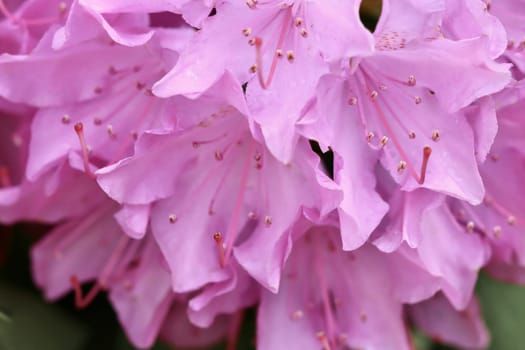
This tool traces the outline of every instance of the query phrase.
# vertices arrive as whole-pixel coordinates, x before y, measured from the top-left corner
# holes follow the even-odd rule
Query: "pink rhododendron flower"
[[[525,106],[523,43],[525,10],[521,1],[443,0],[384,0],[376,28],[370,32],[360,20],[361,0],[151,0],[76,0],[72,1],[0,0],[0,223],[9,225],[28,220],[55,225],[31,250],[33,278],[49,302],[73,292],[77,308],[87,307],[100,291],[105,291],[128,338],[137,348],[149,348],[160,338],[175,346],[207,346],[226,338],[229,350],[235,349],[246,309],[257,308],[257,349],[344,350],[358,348],[385,350],[412,349],[411,331],[415,326],[435,340],[463,348],[484,348],[489,340],[474,291],[480,269],[500,279],[525,284],[525,208],[520,181],[525,162],[522,111]],[[83,291],[83,283],[92,283],[90,291]]]

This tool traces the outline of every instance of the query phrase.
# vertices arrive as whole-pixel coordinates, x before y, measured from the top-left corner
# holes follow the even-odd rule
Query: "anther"
[[[397,169],[398,173],[401,173],[406,169],[407,165],[406,161],[402,160],[401,160],[398,165]]]
[[[500,226],[494,226],[493,229],[494,236],[497,238],[499,238],[501,234],[502,230]]]
[[[136,85],[137,90],[141,90],[145,87],[145,83],[141,82],[142,81],[138,81],[137,80]]]
[[[383,148],[388,142],[389,140],[390,139],[386,136],[382,136],[380,140],[380,143]]]
[[[213,236],[213,238],[215,241],[217,246],[219,257],[220,266],[223,268],[225,265],[225,250],[222,235],[220,232],[215,232]]]
[[[411,86],[415,86],[416,84],[416,80],[414,76],[415,75],[410,75],[408,79],[408,85]]]
[[[416,137],[416,133],[414,131],[410,131],[408,135],[410,139],[415,139]]]
[[[257,64],[252,64],[254,65],[251,65],[249,69],[250,73],[256,73],[257,71]]]
[[[375,136],[376,135],[372,132],[369,132],[366,137],[367,141],[369,142],[373,141],[372,140]]]
[[[435,142],[439,141],[440,137],[440,133],[437,129],[432,132],[432,140]]]
[[[89,165],[89,161],[88,157],[90,152],[88,147],[86,141],[83,129],[83,124],[81,122],[74,124],[74,129],[78,136],[82,152],[84,168],[85,171],[89,176],[94,177],[94,176],[90,169]]]
[[[296,27],[300,27],[302,25],[303,21],[301,17],[297,17],[294,22]]]
[[[75,298],[75,304],[78,309],[82,309],[89,305],[103,288],[103,287],[99,282],[95,282],[95,283],[87,295],[83,296],[81,287],[77,277],[73,275],[70,279],[70,282],[74,290]]]
[[[416,104],[420,104],[422,102],[422,98],[420,96],[416,96],[414,100]]]
[[[177,220],[177,216],[174,214],[170,214],[168,218],[170,224],[174,224]]]
[[[243,35],[247,37],[251,34],[252,31],[251,28],[247,27],[248,28],[244,28],[242,31]]]
[[[272,218],[269,216],[265,216],[264,223],[265,221],[265,224],[267,227],[271,225],[272,223]]]
[[[256,212],[250,211],[248,214],[248,218],[252,220],[255,220],[257,217],[255,213]]]
[[[294,61],[295,57],[294,52],[292,50],[288,50],[290,51],[287,51],[286,56],[287,56],[287,60],[291,63]]]
[[[62,123],[66,125],[70,123],[70,116],[68,114],[64,114],[62,117],[61,122],[62,120]]]
[[[468,221],[466,225],[466,228],[467,232],[472,233],[474,231],[475,225],[473,221]]]
[[[298,310],[294,311],[291,315],[291,319],[295,321],[303,318],[304,314],[302,310]]]
[[[214,154],[216,160],[218,161],[222,161],[224,157],[222,152],[218,150],[216,150]]]
[[[257,4],[257,0],[246,0],[246,4],[249,8],[253,9],[255,8]]]
[[[329,342],[328,338],[324,332],[320,331],[316,333],[316,335],[322,346],[322,350],[332,350],[332,348]]]
[[[249,45],[254,46],[256,45],[258,40],[262,40],[259,38],[252,38],[248,40]]]
[[[352,97],[348,100],[348,104],[352,106],[357,104],[357,99],[356,97]]]
[[[65,12],[67,9],[67,4],[64,2],[60,2],[58,6],[58,9],[61,14]]]
[[[374,90],[374,92],[373,90],[370,94],[371,99],[374,100],[378,97],[378,92]]]
[[[387,86],[383,84],[380,84],[379,87],[380,90],[385,91],[387,90]]]
[[[302,28],[300,31],[301,36],[303,37],[307,37],[308,35],[308,33],[306,29]]]
[[[110,137],[114,139],[116,136],[113,130],[113,126],[110,124],[108,124],[107,127],[107,132]]]
[[[516,217],[512,215],[511,215],[507,217],[507,223],[510,225],[514,225],[516,222]]]
[[[98,126],[102,124],[102,120],[99,118],[94,118],[93,121],[94,125]]]
[[[432,149],[427,146],[423,148],[422,162],[420,174],[419,181],[418,179],[419,184],[423,184],[425,181],[427,168],[429,159],[432,152]]]
[[[275,53],[276,57],[278,58],[282,58],[283,56],[284,55],[282,50],[281,49],[277,49]]]

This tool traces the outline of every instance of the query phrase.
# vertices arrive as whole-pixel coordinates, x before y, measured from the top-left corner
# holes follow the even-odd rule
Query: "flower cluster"
[[[382,0],[382,13],[373,32],[364,27],[359,16],[361,0],[0,0],[0,222],[7,224],[28,220],[53,224],[53,229],[33,247],[31,255],[34,279],[49,301],[74,291],[77,307],[85,308],[101,290],[106,292],[129,339],[138,348],[149,348],[159,337],[178,346],[201,346],[226,338],[233,349],[244,309],[257,306],[257,350],[411,349],[410,326],[414,325],[440,341],[467,348],[483,348],[489,340],[473,290],[480,268],[497,278],[525,284],[525,207],[521,176],[525,170],[525,80],[525,3],[521,0]],[[81,283],[92,283],[91,289],[83,291]]]

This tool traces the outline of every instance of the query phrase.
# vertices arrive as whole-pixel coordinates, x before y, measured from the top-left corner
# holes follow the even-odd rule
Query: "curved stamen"
[[[84,296],[79,282],[77,277],[74,274],[70,279],[71,284],[74,289],[75,297],[75,305],[78,309],[82,309],[89,305],[94,299],[98,294],[98,293],[104,289],[102,285],[97,281],[95,283],[88,293]]]
[[[71,276],[70,281],[75,293],[75,306],[80,309],[84,308],[90,304],[98,294],[100,292],[106,289],[107,278],[112,274],[127,245],[129,239],[127,236],[123,236],[119,241],[115,249],[103,269],[94,285],[84,297],[82,291],[80,284],[76,275]]]
[[[260,84],[263,89],[267,89],[270,85],[273,79],[276,69],[278,60],[283,54],[279,55],[279,52],[282,52],[283,43],[287,33],[291,18],[291,10],[287,10],[286,13],[278,40],[275,52],[276,52],[273,58],[270,70],[265,81],[263,74],[262,53],[262,45],[263,43],[260,37],[255,37],[256,59],[257,73],[258,79]]]
[[[95,177],[93,173],[90,168],[89,161],[89,148],[86,141],[84,132],[83,128],[83,124],[80,122],[75,124],[74,129],[77,134],[81,146],[83,162],[85,173],[89,176],[93,178]]]
[[[255,140],[249,140],[244,163],[241,179],[233,213],[231,220],[228,226],[226,241],[225,264],[227,264],[233,248],[233,245],[237,236],[239,220],[240,220],[241,209],[244,202],[244,195],[249,175],[250,166],[253,152],[255,147]]]

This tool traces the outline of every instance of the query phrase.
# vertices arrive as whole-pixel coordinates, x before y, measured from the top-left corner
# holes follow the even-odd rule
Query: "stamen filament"
[[[235,350],[237,347],[238,342],[242,325],[242,323],[244,316],[244,310],[239,310],[235,315],[234,317],[228,333],[227,340],[227,350]]]
[[[71,285],[73,286],[75,295],[75,305],[78,309],[82,309],[89,305],[103,288],[97,280],[88,293],[84,297],[82,294],[82,290],[77,277],[75,275],[70,278]]]
[[[227,264],[233,248],[238,231],[238,225],[241,213],[241,208],[243,203],[244,195],[246,189],[252,156],[253,152],[255,148],[255,141],[249,140],[246,152],[245,161],[241,177],[241,181],[239,185],[239,189],[235,203],[234,211],[230,222],[228,228],[226,240],[225,263]]]
[[[81,146],[82,154],[84,169],[87,175],[94,178],[94,175],[91,170],[89,164],[89,150],[86,142],[85,135],[83,129],[83,124],[80,122],[75,124],[74,129],[77,134]]]
[[[217,232],[215,233],[214,233],[213,237],[216,243],[218,251],[219,261],[221,268],[224,268],[226,264],[225,259],[225,250],[221,232]]]
[[[275,54],[272,61],[271,67],[266,80],[265,80],[263,75],[262,52],[262,45],[263,43],[260,37],[255,38],[256,57],[257,73],[258,79],[260,84],[263,89],[267,89],[270,85],[273,79],[276,70],[277,64],[279,57]],[[291,12],[289,9],[286,14],[277,44],[275,52],[278,52],[278,50],[282,50],[282,48],[286,34],[287,33],[291,17]]]
[[[419,180],[418,181],[419,184],[423,184],[425,180],[428,163],[432,150],[429,146],[425,146],[423,150],[422,162]]]
[[[97,280],[88,293],[84,297],[76,274],[69,279],[71,284],[74,289],[75,297],[75,304],[77,308],[82,309],[89,305],[98,294],[98,293],[105,290],[107,279],[112,273],[118,261],[122,255],[129,239],[127,236],[123,236],[118,243],[117,246],[110,257],[107,263],[104,267]]]

